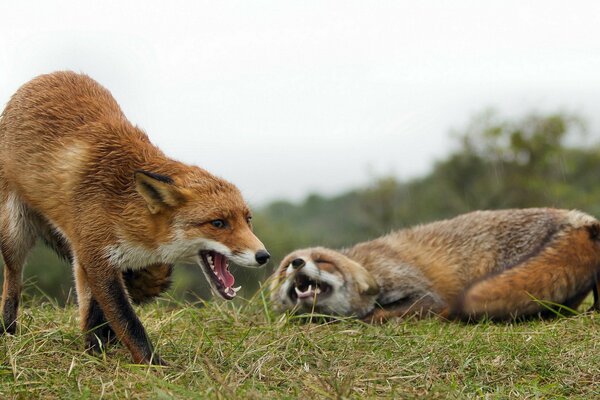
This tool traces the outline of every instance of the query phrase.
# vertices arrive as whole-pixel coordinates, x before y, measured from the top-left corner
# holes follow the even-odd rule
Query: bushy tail
[[[128,293],[132,301],[136,304],[146,303],[154,299],[167,290],[168,290],[172,282],[171,277],[173,269],[173,265],[165,264],[156,264],[140,270],[128,270],[123,272],[123,276]]]

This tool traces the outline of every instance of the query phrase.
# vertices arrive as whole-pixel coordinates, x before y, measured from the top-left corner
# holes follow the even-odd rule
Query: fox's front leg
[[[86,332],[85,339],[85,349],[94,352],[98,352],[108,344],[117,340],[116,335],[106,320],[103,312],[98,303],[91,295],[86,275],[80,267],[74,266],[81,315],[82,329]],[[142,304],[152,301],[166,291],[171,286],[171,277],[173,270],[173,266],[168,264],[156,264],[140,270],[127,270],[122,273],[128,295],[134,304]]]
[[[384,305],[380,308],[377,308],[361,319],[365,322],[376,324],[382,324],[392,319],[415,318],[422,318],[435,315],[446,318],[448,314],[448,308],[446,304],[438,299],[433,297],[425,295],[419,298],[409,298],[397,301],[392,304]]]
[[[153,353],[152,346],[143,326],[135,313],[126,293],[121,271],[101,257],[88,257],[84,258],[75,256],[75,263],[80,312],[82,329],[86,332],[86,346],[91,346],[93,351],[100,338],[100,342],[110,339],[111,329],[115,333],[117,338],[129,349],[136,363],[150,363],[160,365],[164,365],[163,361]],[[102,326],[98,327],[98,322],[103,323],[104,317],[110,326],[108,331]]]
[[[75,259],[73,265],[80,318],[80,324],[81,328],[85,334],[85,349],[94,353],[99,351],[106,346],[106,344],[116,339],[116,335],[106,320],[103,312],[98,303],[93,297],[88,282],[87,275]]]

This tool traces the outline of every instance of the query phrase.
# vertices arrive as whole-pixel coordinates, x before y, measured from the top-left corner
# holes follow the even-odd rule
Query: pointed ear
[[[360,294],[374,295],[379,294],[380,288],[377,282],[371,273],[366,270],[363,266],[355,262],[353,262],[348,264],[349,269],[350,269],[356,285]]]
[[[135,172],[135,182],[137,192],[144,198],[151,213],[155,214],[161,211],[181,204],[184,200],[183,194],[170,177],[145,171],[139,170]]]

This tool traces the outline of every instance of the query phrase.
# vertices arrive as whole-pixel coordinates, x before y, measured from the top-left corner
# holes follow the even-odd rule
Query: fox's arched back
[[[266,262],[269,256],[260,240],[252,233],[249,209],[236,186],[200,168],[172,160],[152,144],[144,132],[128,121],[109,91],[87,76],[70,72],[58,72],[38,77],[21,87],[7,104],[0,121],[0,244],[4,259],[3,320],[7,331],[14,332],[21,285],[21,272],[26,256],[37,237],[41,237],[73,262],[82,328],[87,334],[87,347],[98,349],[112,332],[131,350],[136,362],[157,362],[143,327],[133,311],[122,277],[123,271],[151,268],[152,274],[127,274],[128,279],[161,279],[160,287],[166,287],[171,264],[182,262],[198,263],[215,293],[226,299],[233,299],[238,289],[228,268],[229,259],[243,266],[258,266]],[[136,301],[141,301],[150,292],[132,282],[128,282]]]

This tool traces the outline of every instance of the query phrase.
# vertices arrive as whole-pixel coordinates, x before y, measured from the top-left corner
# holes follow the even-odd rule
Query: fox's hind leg
[[[545,314],[561,305],[575,310],[592,290],[597,291],[596,277],[600,269],[600,246],[597,240],[598,224],[562,231],[555,239],[538,253],[528,258],[519,264],[498,274],[494,274],[474,283],[466,289],[452,310],[451,316],[467,320],[477,320],[484,317],[501,320]]]
[[[2,297],[2,319],[0,327],[0,334],[4,332],[14,334],[16,330],[16,321],[22,286],[22,271],[28,254],[35,242],[36,236],[35,226],[32,222],[32,214],[28,207],[23,203],[15,193],[3,190],[0,194],[0,249],[4,262],[4,277]]]

